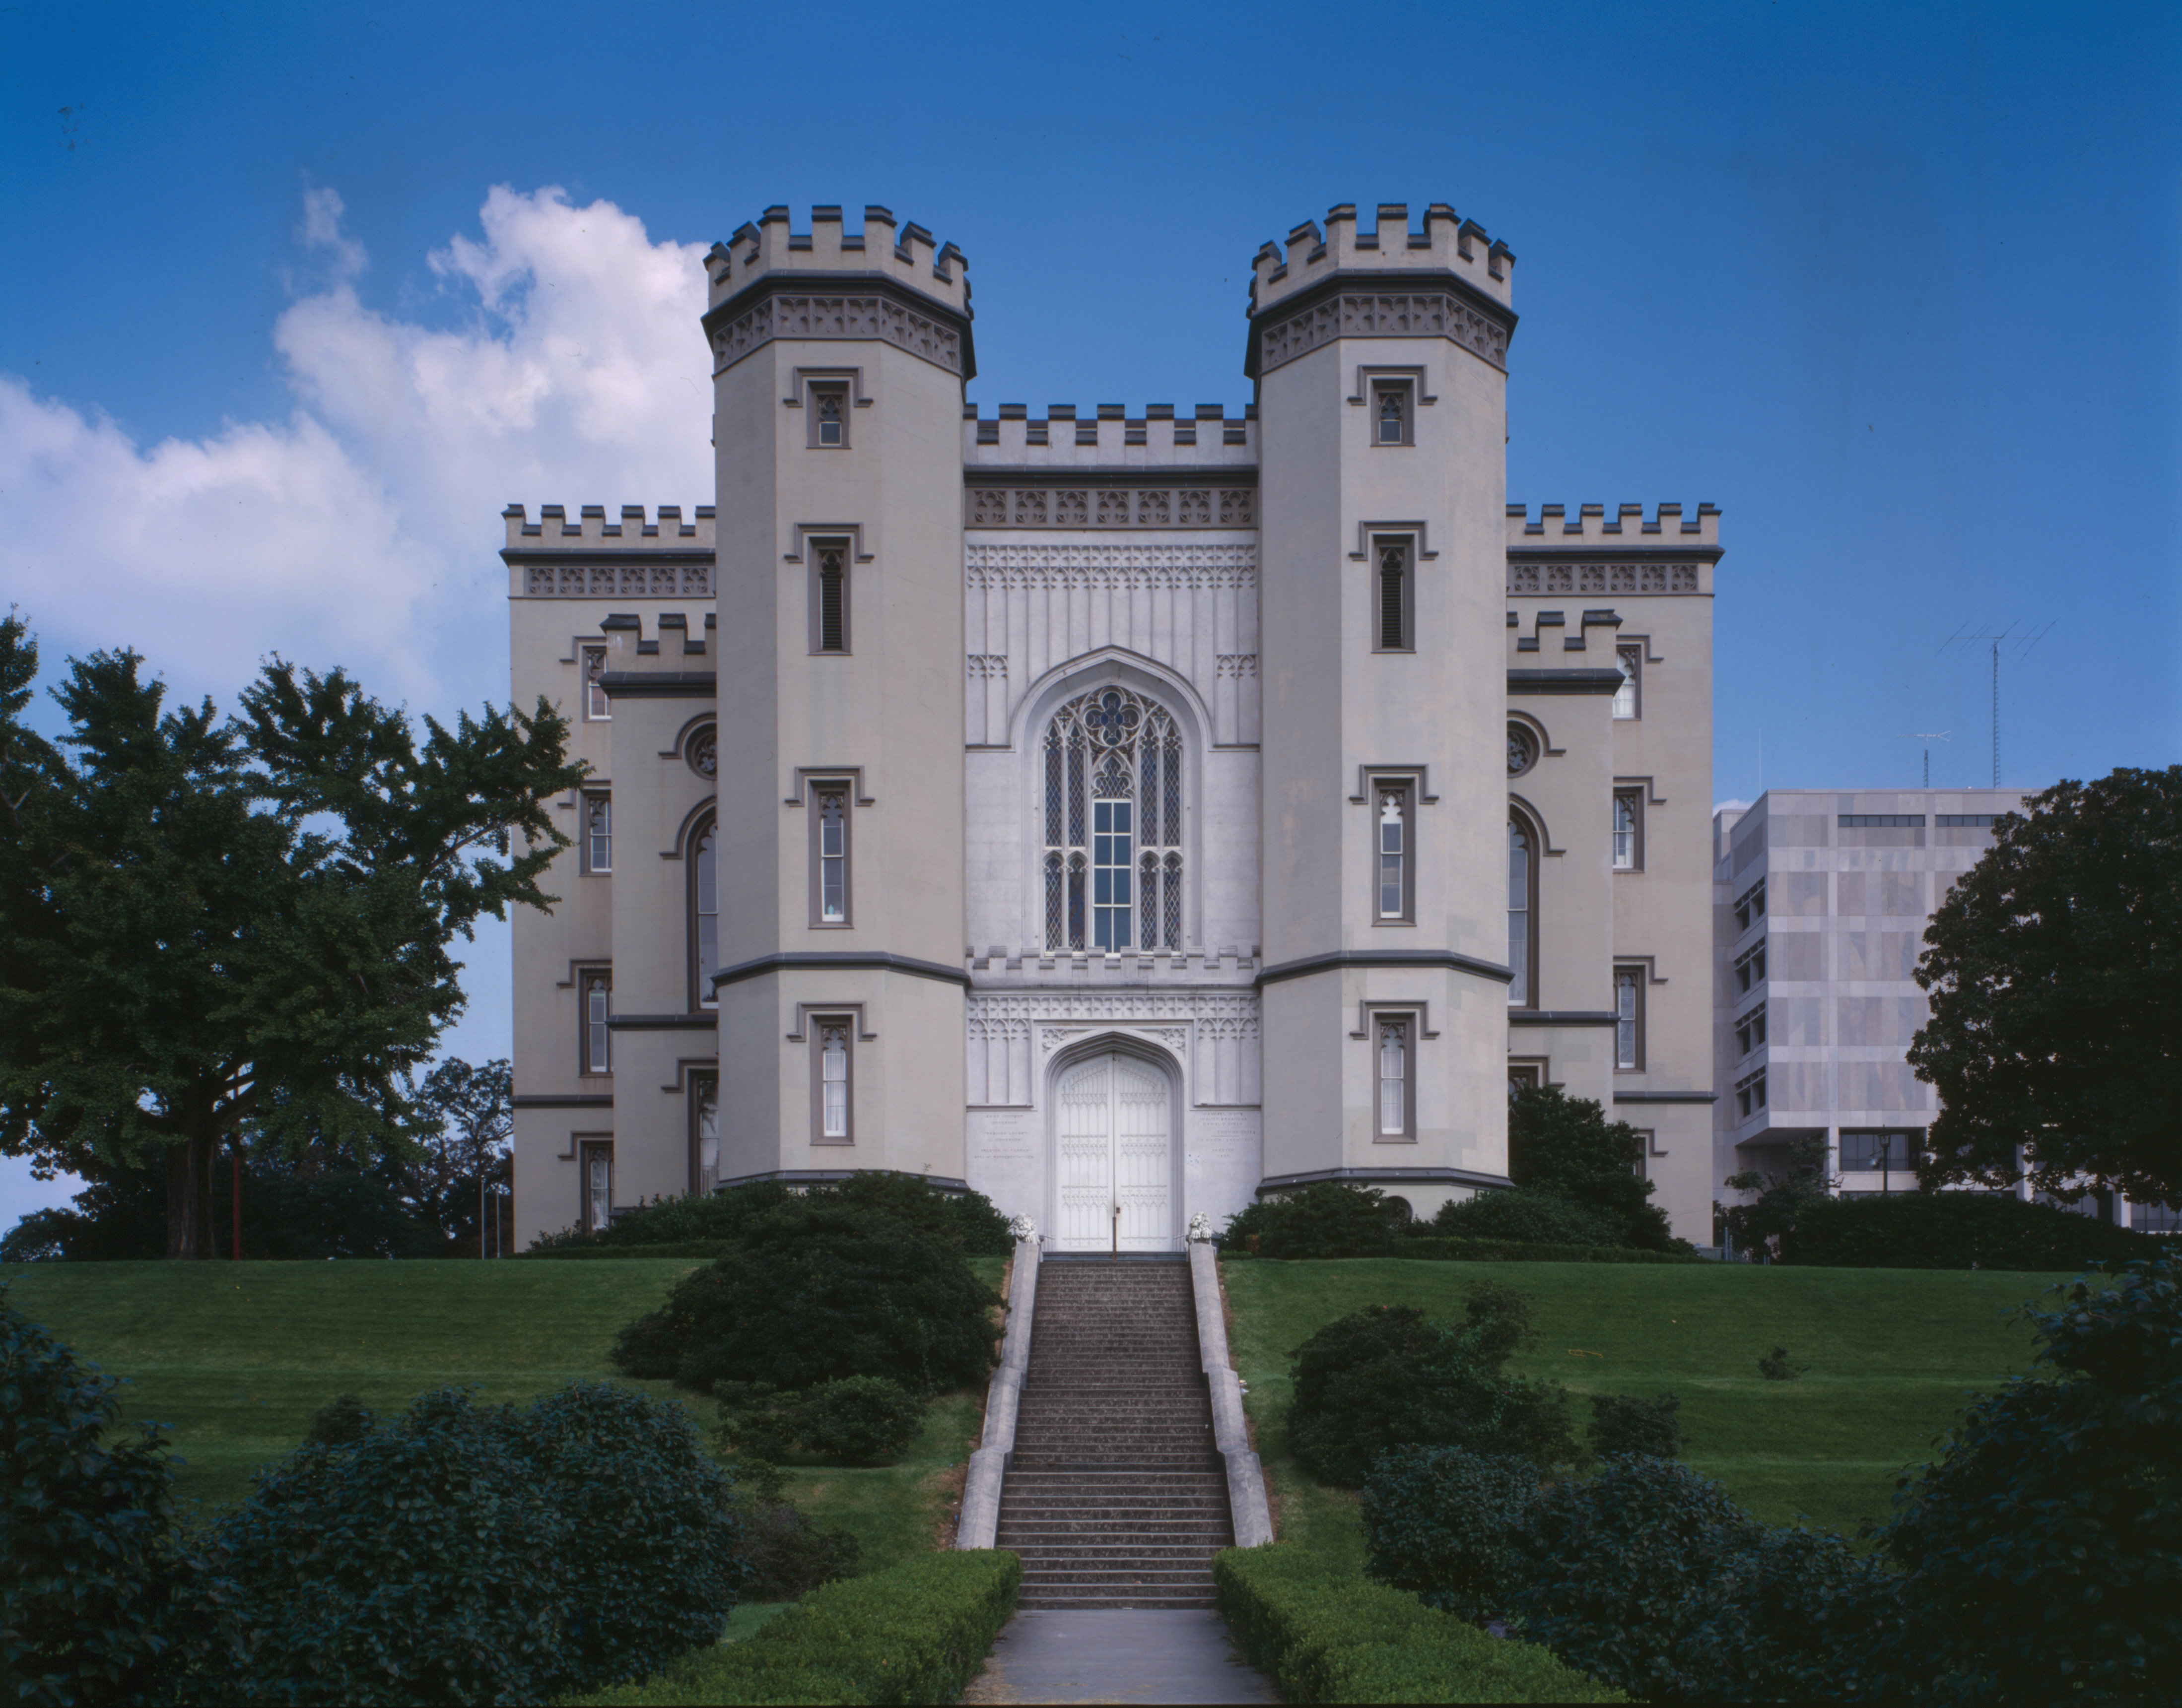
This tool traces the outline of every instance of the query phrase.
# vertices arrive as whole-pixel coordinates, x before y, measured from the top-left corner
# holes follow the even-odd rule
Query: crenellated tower
[[[1345,203],[1255,257],[1246,370],[1258,384],[1261,500],[1264,1186],[1337,1177],[1384,1185],[1420,1209],[1505,1177],[1507,786],[1499,764],[1506,702],[1503,639],[1505,395],[1513,254],[1476,224],[1434,203],[1412,233],[1405,206],[1382,205],[1368,235]]]
[[[850,1168],[888,1168],[957,1182],[963,1178],[964,813],[961,757],[962,532],[960,432],[964,384],[974,372],[968,283],[961,252],[875,206],[850,235],[837,207],[818,207],[809,234],[792,233],[786,208],[773,207],[707,256],[718,520],[718,1030],[723,1073],[719,1179],[818,1176]]]

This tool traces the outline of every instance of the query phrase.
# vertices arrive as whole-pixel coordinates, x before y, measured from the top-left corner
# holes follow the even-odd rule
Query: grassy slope
[[[1249,1409],[1282,1506],[1280,1534],[1361,1567],[1353,1495],[1320,1488],[1287,1456],[1288,1355],[1322,1324],[1372,1302],[1414,1304],[1459,1320],[1465,1284],[1487,1277],[1530,1295],[1542,1332],[1538,1345],[1514,1361],[1519,1373],[1561,1380],[1576,1394],[1571,1420],[1588,1423],[1587,1393],[1673,1394],[1681,1399],[1690,1462],[1761,1517],[1784,1523],[1797,1513],[1852,1534],[1863,1520],[1886,1515],[1896,1470],[1919,1462],[1963,1406],[1965,1390],[1986,1388],[2029,1363],[2030,1331],[2011,1309],[2060,1277],[2019,1274],[1757,1268],[1745,1265],[1640,1266],[1453,1263],[1393,1260],[1282,1263],[1256,1260],[1224,1263],[1238,1364],[1251,1390]],[[1757,1358],[1780,1343],[1809,1368],[1798,1380],[1776,1383],[1758,1376]]]
[[[124,1415],[168,1423],[186,1466],[178,1484],[184,1496],[216,1504],[246,1495],[252,1468],[293,1449],[318,1407],[347,1391],[382,1410],[402,1407],[418,1393],[444,1384],[476,1385],[488,1401],[523,1401],[577,1379],[617,1378],[606,1356],[617,1329],[658,1305],[694,1261],[667,1259],[579,1263],[133,1263],[6,1266],[14,1302],[111,1375],[129,1378]],[[947,1501],[946,1471],[968,1454],[978,1396],[950,1394],[931,1407],[923,1437],[901,1464],[869,1470],[800,1469],[789,1495],[816,1518],[856,1532],[873,1569],[928,1549]],[[1003,1260],[972,1259],[980,1278],[996,1286]],[[701,1427],[713,1421],[710,1401],[691,1401]],[[672,1397],[667,1383],[633,1385]]]

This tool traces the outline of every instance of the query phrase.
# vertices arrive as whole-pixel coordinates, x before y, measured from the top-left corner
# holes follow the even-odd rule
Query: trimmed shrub
[[[634,1377],[664,1375],[698,1392],[726,1380],[792,1390],[849,1376],[884,1376],[917,1394],[974,1385],[989,1374],[999,1332],[989,1314],[999,1297],[973,1275],[960,1252],[839,1199],[814,1196],[785,1202],[750,1222],[738,1248],[678,1282],[666,1307],[625,1328],[612,1353],[617,1366]]]
[[[2159,1236],[2140,1233],[2049,1205],[2029,1203],[2003,1194],[1960,1191],[1918,1191],[1856,1197],[1826,1197],[1799,1206],[1794,1226],[1780,1235],[1780,1263],[1815,1266],[2069,1271],[2096,1263],[2156,1261],[2167,1249]]]
[[[645,1680],[576,1700],[595,1705],[913,1704],[954,1702],[980,1669],[994,1639],[1013,1612],[1022,1572],[1019,1556],[1004,1550],[930,1553],[894,1568],[816,1589],[749,1639],[685,1656]]]
[[[1942,1457],[1903,1481],[1892,1519],[1878,1534],[1882,1549],[1899,1565],[1910,1650],[1937,1670],[1933,1699],[1951,1703],[2104,1703],[2161,1700],[2182,1666],[2182,1261],[2135,1265],[2110,1284],[2063,1287],[2057,1310],[2024,1309],[2035,1325],[2039,1369],[1974,1406],[1948,1440]]]
[[[184,1655],[178,1640],[192,1622],[184,1600],[193,1571],[180,1545],[171,1491],[174,1466],[158,1427],[147,1424],[131,1439],[108,1440],[118,1418],[115,1386],[14,1307],[0,1287],[0,1685],[11,1702],[33,1705],[152,1700],[169,1694]]]
[[[1393,1255],[1400,1228],[1399,1212],[1379,1189],[1337,1182],[1322,1182],[1255,1201],[1230,1218],[1220,1238],[1222,1247],[1248,1250],[1250,1236],[1257,1237],[1256,1255],[1271,1258],[1343,1258]]]
[[[1593,1451],[1599,1455],[1636,1455],[1664,1458],[1680,1457],[1684,1445],[1676,1414],[1680,1401],[1671,1394],[1663,1394],[1652,1402],[1629,1396],[1592,1396],[1590,1401],[1594,1414],[1587,1434]]]
[[[1298,1544],[1277,1544],[1250,1550],[1227,1549],[1215,1556],[1213,1573],[1220,1610],[1244,1658],[1271,1673],[1286,1700],[1304,1703],[1374,1703],[1615,1702],[1627,1698],[1564,1665],[1548,1651],[1527,1642],[1494,1639],[1447,1614],[1426,1607],[1415,1596],[1330,1569]]]
[[[1521,1189],[1481,1192],[1465,1201],[1452,1201],[1443,1206],[1427,1225],[1435,1235],[1452,1238],[1482,1239],[1583,1247],[1619,1246],[1624,1230],[1615,1219],[1598,1210],[1546,1191]]]
[[[1006,1256],[1014,1250],[1005,1217],[981,1193],[943,1191],[917,1176],[867,1169],[840,1181],[794,1187],[778,1180],[754,1181],[716,1192],[656,1200],[619,1213],[607,1229],[594,1235],[569,1230],[534,1241],[532,1252],[551,1256],[611,1251],[624,1255],[718,1256],[745,1236],[752,1223],[787,1206],[828,1204],[887,1221],[972,1256]]]
[[[1685,1264],[1708,1261],[1689,1252],[1663,1252],[1620,1246],[1587,1246],[1531,1244],[1420,1235],[1404,1239],[1396,1254],[1404,1258],[1443,1261],[1580,1263],[1625,1264]]]
[[[208,1594],[224,1652],[211,1663],[225,1694],[243,1701],[526,1700],[640,1675],[691,1649],[715,1644],[745,1573],[729,1491],[682,1409],[607,1385],[575,1385],[525,1409],[479,1407],[464,1390],[438,1390],[346,1445],[308,1445],[260,1475],[256,1490],[208,1535]]]
[[[1507,1542],[1540,1486],[1536,1468],[1522,1460],[1453,1448],[1393,1448],[1380,1456],[1363,1489],[1360,1506],[1369,1575],[1418,1595],[1425,1605],[1478,1625],[1497,1616],[1502,1608],[1513,1566]]]
[[[852,1533],[840,1528],[822,1528],[792,1504],[777,1500],[755,1501],[745,1510],[744,1563],[749,1573],[743,1599],[766,1603],[795,1600],[826,1584],[854,1576],[861,1562],[861,1545]]]
[[[1374,1306],[1325,1325],[1293,1355],[1294,1400],[1288,1417],[1289,1445],[1298,1459],[1326,1482],[1352,1487],[1362,1484],[1380,1453],[1397,1445],[1452,1446],[1519,1456],[1542,1467],[1574,1462],[1581,1456],[1568,1429],[1562,1388],[1508,1375],[1503,1368],[1508,1355],[1528,1337],[1527,1307],[1520,1295],[1485,1282],[1470,1288],[1464,1327],[1429,1320],[1417,1307]]]

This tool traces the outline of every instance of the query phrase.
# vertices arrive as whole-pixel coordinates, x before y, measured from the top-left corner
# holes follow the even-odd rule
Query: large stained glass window
[[[1043,752],[1044,936],[1048,950],[1118,953],[1182,948],[1182,742],[1174,716],[1160,705],[1120,687],[1108,687],[1071,701],[1056,713],[1047,730]]]

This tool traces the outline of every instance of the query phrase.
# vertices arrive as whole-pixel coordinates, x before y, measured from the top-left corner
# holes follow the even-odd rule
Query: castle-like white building
[[[1713,1189],[1711,625],[1718,511],[1506,504],[1504,472],[1514,255],[1437,203],[1413,230],[1404,207],[1381,206],[1370,234],[1345,204],[1255,257],[1245,368],[1257,397],[1249,408],[976,409],[971,293],[961,252],[872,207],[857,236],[827,207],[801,235],[777,207],[708,256],[716,505],[506,511],[514,698],[561,704],[592,776],[562,806],[572,842],[547,883],[559,906],[515,923],[516,1208],[524,1233],[591,1224],[638,1201],[765,1177],[809,1181],[875,1168],[968,1186],[1035,1219],[1057,1250],[1167,1250],[1200,1210],[1216,1224],[1257,1194],[1322,1179],[1376,1184],[1419,1213],[1507,1179],[1506,1087],[1541,1078],[1602,1103],[1647,1133],[1647,1166],[1679,1234],[1708,1241]]]

